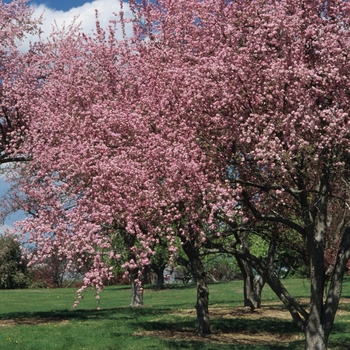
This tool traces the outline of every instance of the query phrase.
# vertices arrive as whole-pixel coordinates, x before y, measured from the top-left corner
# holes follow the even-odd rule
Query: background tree
[[[20,245],[13,237],[9,237],[0,235],[0,289],[7,289],[24,288],[28,286],[29,280],[29,275],[26,262],[22,258],[22,254],[21,250]]]

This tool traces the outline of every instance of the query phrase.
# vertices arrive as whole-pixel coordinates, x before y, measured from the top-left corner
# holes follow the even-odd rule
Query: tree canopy
[[[18,182],[27,199],[22,204],[34,214],[19,224],[18,230],[29,237],[28,242],[38,245],[37,255],[32,259],[43,259],[54,251],[72,261],[94,258],[93,268],[86,274],[84,284],[101,288],[110,271],[103,260],[103,252],[110,250],[110,236],[118,229],[135,238],[129,269],[148,265],[160,236],[167,239],[170,252],[176,252],[176,240],[181,239],[185,253],[196,261],[198,293],[197,316],[207,319],[207,289],[201,277],[204,273],[198,253],[203,244],[220,236],[217,221],[234,223],[238,216],[242,222],[277,223],[280,236],[293,232],[303,242],[310,266],[311,295],[309,311],[292,298],[264,262],[236,246],[232,251],[255,266],[288,308],[295,322],[306,335],[307,349],[325,349],[341,293],[341,281],[350,253],[350,238],[348,201],[349,131],[349,3],[341,0],[271,1],[158,0],[154,1],[129,1],[133,11],[134,37],[121,40],[115,38],[116,22],[126,23],[122,15],[108,28],[102,29],[97,21],[95,36],[86,36],[75,29],[54,34],[50,41],[42,45],[30,63],[30,70],[39,73],[36,89],[21,85],[17,90],[21,97],[18,105],[30,125],[23,139],[22,134],[9,150],[31,159],[23,168],[24,175]],[[323,301],[326,251],[329,239],[336,239],[339,245],[327,298]],[[210,332],[206,324],[199,333]]]

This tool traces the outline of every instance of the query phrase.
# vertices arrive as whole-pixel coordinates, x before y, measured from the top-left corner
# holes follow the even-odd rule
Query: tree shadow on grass
[[[244,319],[239,318],[235,319],[212,319],[210,322],[212,329],[225,333],[240,332],[259,333],[263,332],[268,333],[274,333],[291,335],[300,334],[300,331],[292,321],[283,321],[275,319],[269,319],[265,318],[257,319]],[[146,321],[141,324],[135,323],[135,326],[141,327],[146,331],[174,330],[187,332],[190,329],[195,332],[196,322],[197,322],[195,318],[180,321],[177,317],[172,320]]]
[[[142,308],[121,307],[117,308],[109,308],[97,310],[95,309],[71,310],[66,309],[64,310],[55,310],[43,312],[19,312],[0,314],[0,323],[4,324],[8,321],[14,321],[14,324],[21,324],[34,325],[42,323],[42,324],[64,320],[69,321],[73,320],[82,321],[108,319],[112,320],[116,320],[120,319],[125,320],[138,318],[169,313],[169,309],[164,309],[162,310],[142,307]]]
[[[290,321],[283,321],[276,319],[213,319],[211,320],[212,334],[205,338],[198,336],[196,329],[196,318],[186,318],[186,320],[181,320],[178,316],[173,320],[160,320],[146,321],[141,324],[135,322],[134,327],[139,327],[139,332],[134,336],[151,337],[157,337],[167,344],[165,348],[172,349],[228,349],[233,347],[240,350],[249,349],[263,350],[272,349],[285,349],[298,350],[304,348],[304,341],[303,336],[294,324]]]
[[[334,350],[339,350],[350,349],[350,339],[346,339],[332,340],[332,338],[329,342],[329,348],[330,348]]]
[[[299,334],[300,332],[296,325],[292,321],[269,318],[250,319],[244,318],[237,318],[233,319],[213,319],[211,322],[211,326],[215,329],[219,329],[223,332],[239,332],[248,331],[252,333],[267,332],[271,333],[288,334]]]
[[[258,344],[255,345],[251,344],[238,344],[234,343],[230,344],[219,344],[209,343],[205,344],[204,342],[196,341],[185,341],[177,340],[178,341],[171,340],[165,341],[166,349],[183,350],[181,349],[202,350],[224,350],[228,349],[243,350],[296,350],[304,350],[304,341],[297,341],[284,345],[280,345],[270,344],[266,345]]]
[[[212,335],[206,338],[199,337],[196,332],[197,322],[195,314],[182,314],[171,309],[164,309],[144,307],[140,308],[119,307],[115,308],[96,310],[92,309],[76,310],[58,310],[47,312],[14,312],[0,315],[0,324],[5,325],[30,325],[47,324],[60,322],[79,321],[79,322],[109,320],[116,321],[116,324],[126,324],[130,326],[125,330],[120,330],[120,334],[114,330],[108,334],[113,337],[125,336],[125,332],[131,332],[130,336],[136,337],[159,338],[166,349],[191,349],[216,350],[220,349],[255,350],[280,350],[284,349],[297,350],[304,348],[304,340],[300,338],[301,333],[291,320],[285,320],[262,317],[254,319],[246,317],[227,318],[223,317],[215,317],[211,318]],[[350,348],[350,336],[347,322],[341,322],[335,324],[330,343],[332,349],[339,350]]]
[[[329,345],[330,348],[335,350],[339,350],[350,349],[350,338],[349,321],[346,322],[342,321],[338,321],[340,322],[335,323],[332,331],[330,336]]]

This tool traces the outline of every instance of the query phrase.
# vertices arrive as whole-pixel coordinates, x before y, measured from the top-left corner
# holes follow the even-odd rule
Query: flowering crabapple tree
[[[94,263],[84,279],[85,286],[93,286],[100,290],[105,280],[112,277],[108,266],[102,256],[112,250],[110,237],[117,231],[127,233],[133,245],[131,250],[134,257],[124,266],[129,270],[138,270],[141,277],[143,267],[148,265],[160,235],[167,240],[171,254],[177,250],[175,239],[177,234],[186,237],[193,223],[202,215],[196,198],[202,198],[210,176],[218,176],[205,171],[205,155],[188,127],[178,127],[181,118],[169,124],[168,115],[160,116],[154,107],[142,102],[148,95],[148,79],[142,57],[138,54],[146,44],[143,40],[118,42],[115,37],[115,26],[106,32],[97,25],[96,35],[91,38],[74,31],[63,40],[55,39],[47,43],[37,63],[45,77],[37,94],[21,102],[31,120],[30,129],[20,150],[13,150],[30,156],[32,160],[20,168],[25,176],[14,178],[27,198],[21,202],[22,209],[36,213],[18,225],[18,229],[28,238],[27,242],[37,246],[36,255],[31,258],[40,261],[55,253],[70,261],[84,261],[93,257]],[[203,269],[198,275],[199,285],[206,289]],[[208,310],[205,302],[200,312],[206,322]],[[201,265],[200,259],[194,254],[197,264]],[[208,333],[204,326],[200,333]],[[186,218],[186,223],[181,223],[181,218]],[[201,238],[196,228],[196,237]]]
[[[233,206],[240,207],[244,218],[281,224],[285,231],[292,230],[304,241],[310,268],[310,311],[306,310],[291,297],[269,269],[262,271],[263,276],[287,307],[296,323],[306,335],[306,349],[326,349],[341,293],[342,278],[350,252],[348,196],[344,188],[349,176],[349,59],[349,3],[340,0],[324,1],[242,1],[227,1],[143,2],[140,6],[144,23],[142,35],[149,38],[150,43],[142,53],[157,73],[157,81],[149,79],[149,90],[159,101],[152,100],[162,115],[168,113],[170,120],[180,115],[196,133],[198,143],[207,156],[207,171],[217,168],[221,186],[212,186],[205,189],[216,190],[217,203],[211,206],[213,213],[223,211],[230,219]],[[327,298],[323,300],[325,273],[324,263],[327,240],[332,237],[328,232],[337,230],[331,208],[343,207],[345,221],[339,232],[340,241]],[[237,250],[237,254],[253,262],[254,258]]]

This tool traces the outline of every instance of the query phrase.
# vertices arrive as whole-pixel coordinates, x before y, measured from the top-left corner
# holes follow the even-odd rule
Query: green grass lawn
[[[282,319],[276,316],[282,309],[273,293],[266,287],[263,293],[263,311],[270,313],[268,318],[265,313],[251,315],[242,309],[242,282],[238,281],[222,284],[210,284],[210,310],[213,335],[204,340],[196,335],[196,317],[194,311],[196,292],[195,286],[190,285],[156,291],[146,287],[144,298],[145,306],[141,308],[129,308],[131,289],[127,286],[107,287],[101,294],[100,305],[96,303],[93,292],[88,292],[76,310],[71,309],[77,294],[74,289],[37,289],[0,291],[1,304],[0,313],[0,349],[121,349],[239,349],[265,350],[272,349],[304,349],[304,343],[299,331],[288,316]],[[330,341],[330,349],[341,350],[350,348],[350,278],[345,278],[343,298]],[[284,282],[295,298],[307,298],[309,287],[307,280],[289,279]]]

